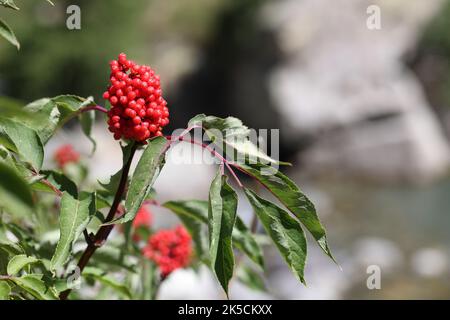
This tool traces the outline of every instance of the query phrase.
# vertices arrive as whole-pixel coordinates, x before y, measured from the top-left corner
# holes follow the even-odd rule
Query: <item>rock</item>
[[[279,43],[287,59],[271,73],[271,93],[288,132],[287,136],[294,144],[300,135],[312,137],[312,144],[298,156],[312,173],[325,170],[347,174],[355,174],[374,178],[398,180],[402,179],[423,181],[437,177],[446,172],[450,163],[450,149],[440,124],[427,103],[421,86],[413,75],[403,64],[402,57],[413,48],[424,25],[441,6],[442,0],[424,1],[372,1],[381,8],[381,30],[369,30],[366,24],[368,3],[361,0],[337,0],[332,7],[327,0],[287,0],[272,3],[263,10],[263,19],[278,36]]]

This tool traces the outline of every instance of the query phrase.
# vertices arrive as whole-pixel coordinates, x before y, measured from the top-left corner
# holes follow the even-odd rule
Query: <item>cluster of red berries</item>
[[[59,168],[63,168],[66,164],[71,163],[76,163],[79,161],[80,155],[70,144],[67,144],[60,147],[55,151],[54,155],[54,159],[57,164]]]
[[[110,101],[111,108],[108,114],[109,118],[108,123],[110,131],[114,133],[114,137],[117,141],[122,138],[129,139],[142,142],[152,137],[158,136],[162,136],[162,130],[169,122],[169,111],[166,102],[162,96],[162,92],[160,82],[160,77],[148,66],[143,65],[141,66],[130,60],[127,60],[126,54],[120,53],[117,60],[110,61],[111,76],[109,89],[103,94],[103,98]]]
[[[175,270],[181,268],[185,267],[189,264],[192,251],[191,236],[184,227],[179,226],[172,230],[162,230],[149,237],[147,246],[142,250],[144,256],[153,261],[158,265],[162,276],[165,277]]]

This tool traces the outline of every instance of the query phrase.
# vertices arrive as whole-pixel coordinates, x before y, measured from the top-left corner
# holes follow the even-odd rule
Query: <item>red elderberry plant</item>
[[[277,169],[286,164],[270,157],[251,142],[249,129],[235,117],[220,118],[201,114],[192,118],[180,134],[163,135],[163,128],[169,123],[168,105],[162,96],[160,79],[150,67],[136,64],[122,54],[110,63],[110,83],[103,97],[109,101],[110,108],[98,105],[92,99],[69,95],[40,99],[25,106],[13,118],[0,113],[0,250],[0,298],[11,299],[18,296],[28,299],[96,298],[85,296],[85,291],[76,290],[76,280],[81,280],[81,287],[100,284],[109,298],[156,299],[159,286],[178,269],[204,265],[210,268],[227,295],[232,278],[262,291],[264,264],[262,244],[256,234],[260,233],[271,240],[297,279],[304,283],[304,271],[307,254],[306,229],[324,252],[332,259],[325,232],[313,204],[294,182]],[[109,129],[122,148],[124,165],[107,182],[91,183],[64,170],[58,170],[80,159],[71,147],[65,146],[55,154],[57,168],[43,167],[44,147],[59,129],[72,119],[78,119],[85,134],[95,144],[91,131],[97,112],[106,115]],[[189,143],[200,147],[215,158],[219,169],[204,200],[176,200],[160,203],[153,185],[165,164],[166,155],[177,143]],[[171,230],[156,230],[149,206],[157,206],[163,211],[174,213],[183,225]],[[260,184],[277,198],[278,204],[265,199],[249,188],[239,179],[238,171]],[[253,210],[253,217],[248,225],[238,212],[238,192],[247,198]],[[130,168],[138,149],[142,152],[134,170]],[[197,130],[207,139],[190,137]],[[232,177],[234,188],[227,180]],[[112,232],[117,224],[119,232]],[[53,237],[56,230],[60,237]]]

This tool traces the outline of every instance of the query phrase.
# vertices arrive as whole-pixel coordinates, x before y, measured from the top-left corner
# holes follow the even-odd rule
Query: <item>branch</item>
[[[39,181],[41,182],[50,188],[57,196],[62,197],[63,193],[55,186],[49,181],[48,180],[44,178]],[[32,176],[37,176],[39,173],[33,169],[31,170]]]
[[[132,161],[138,146],[136,142],[132,147],[129,158],[122,168],[122,173],[118,188],[116,192],[114,200],[109,212],[104,222],[105,223],[111,222],[114,218],[119,206],[125,192],[127,180]],[[88,245],[82,255],[77,265],[81,274],[83,270],[96,250],[106,241],[114,226],[114,225],[106,225],[102,226],[92,238],[92,242],[88,243]],[[66,300],[72,289],[68,289],[60,294],[60,300]]]

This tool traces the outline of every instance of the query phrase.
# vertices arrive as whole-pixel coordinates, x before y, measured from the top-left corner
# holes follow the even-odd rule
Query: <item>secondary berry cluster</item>
[[[80,158],[80,154],[74,149],[72,145],[68,144],[67,144],[60,147],[55,151],[54,155],[54,159],[57,164],[59,168],[63,168],[69,163],[76,163],[78,162]]]
[[[185,228],[181,226],[179,226],[172,230],[162,230],[151,236],[148,240],[148,244],[143,249],[143,255],[156,263],[159,267],[162,276],[165,277],[175,270],[181,268],[186,267],[189,263],[192,252],[191,237]]]
[[[142,142],[150,138],[157,136],[161,136],[163,127],[169,123],[169,111],[166,102],[162,96],[160,78],[149,66],[139,65],[132,61],[127,59],[126,54],[120,53],[117,60],[110,61],[111,76],[110,74],[110,85],[103,95],[103,98],[109,100],[111,108],[108,114],[109,118],[108,123],[110,131],[114,133],[114,138],[117,140],[123,138]]]

